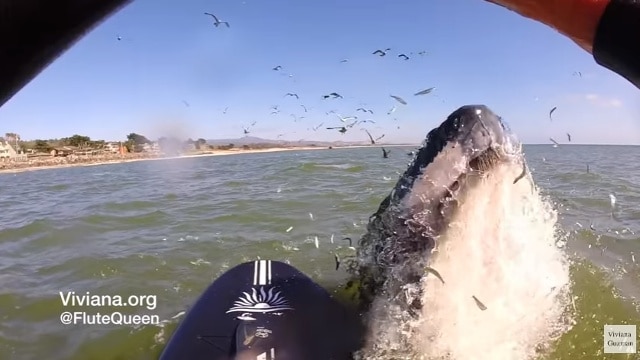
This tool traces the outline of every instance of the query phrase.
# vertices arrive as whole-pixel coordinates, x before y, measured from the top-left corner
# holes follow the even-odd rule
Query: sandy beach
[[[235,148],[227,150],[211,150],[206,152],[187,154],[179,156],[168,156],[152,154],[138,153],[119,155],[121,154],[93,156],[44,157],[30,159],[27,161],[10,161],[0,162],[0,173],[16,173],[30,171],[65,168],[70,167],[95,166],[133,162],[142,161],[151,161],[170,160],[199,157],[247,154],[266,153],[289,151],[330,150],[328,147],[313,147],[285,147],[258,149],[249,149]],[[371,147],[379,147],[383,146],[387,147],[404,146],[409,145],[355,145],[353,146],[342,146],[332,147],[332,149],[356,148]]]

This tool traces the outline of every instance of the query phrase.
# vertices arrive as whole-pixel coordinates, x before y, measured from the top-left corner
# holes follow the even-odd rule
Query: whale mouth
[[[358,275],[360,282],[361,305],[367,307],[380,292],[392,297],[406,289],[407,284],[418,284],[424,273],[428,253],[436,248],[438,239],[449,226],[458,207],[458,201],[463,193],[474,188],[474,184],[498,165],[506,162],[521,163],[525,166],[520,144],[501,118],[484,105],[467,105],[456,110],[440,125],[429,132],[422,146],[405,172],[400,178],[389,195],[383,200],[375,214],[370,217],[367,232],[360,240],[356,265],[351,267]],[[410,302],[410,308],[420,309],[419,302]]]

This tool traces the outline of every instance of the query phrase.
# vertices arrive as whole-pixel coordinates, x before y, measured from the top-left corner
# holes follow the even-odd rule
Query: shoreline
[[[214,150],[201,153],[189,154],[176,156],[124,157],[109,159],[95,160],[84,158],[85,162],[67,162],[55,164],[31,165],[21,166],[23,167],[4,168],[0,169],[0,174],[14,174],[33,171],[57,169],[76,167],[82,167],[108,165],[145,161],[152,161],[173,160],[191,158],[219,156],[225,156],[245,154],[250,154],[269,153],[291,151],[328,150],[376,147],[408,147],[413,145],[404,145],[400,144],[396,145],[386,144],[384,145],[364,145],[342,146],[335,146],[330,149],[328,147],[310,146],[306,147],[302,146],[298,147],[279,147],[260,149],[242,149],[242,148],[226,150]],[[16,165],[22,163],[12,163]]]

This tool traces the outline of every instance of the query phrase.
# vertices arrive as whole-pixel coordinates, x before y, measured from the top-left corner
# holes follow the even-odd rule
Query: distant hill
[[[256,144],[277,144],[285,146],[309,146],[313,145],[318,146],[345,146],[368,145],[369,141],[356,141],[352,142],[336,141],[331,142],[323,141],[312,141],[308,140],[304,141],[290,141],[266,139],[252,136],[246,136],[246,137],[231,139],[208,139],[207,143],[215,146],[233,144],[237,146]],[[385,143],[380,145],[386,145]]]

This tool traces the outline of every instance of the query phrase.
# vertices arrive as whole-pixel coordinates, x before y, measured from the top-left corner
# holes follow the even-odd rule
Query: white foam
[[[375,320],[371,329],[372,342],[379,344],[405,343],[404,336],[409,336],[414,348],[411,354],[401,357],[390,345],[367,352],[367,359],[423,359],[526,360],[536,356],[536,348],[547,343],[568,329],[562,320],[569,288],[569,263],[564,253],[555,245],[557,216],[550,205],[533,187],[530,178],[526,177],[513,184],[514,179],[522,172],[520,164],[504,164],[498,166],[483,178],[476,179],[459,198],[460,206],[449,228],[438,241],[438,251],[430,255],[429,264],[442,275],[445,285],[432,275],[428,275],[423,279],[424,293],[422,318],[415,324],[397,327],[397,322],[392,319],[398,313],[389,307],[374,303]],[[487,307],[483,312],[471,296],[476,297]],[[414,331],[404,332],[412,326]]]

